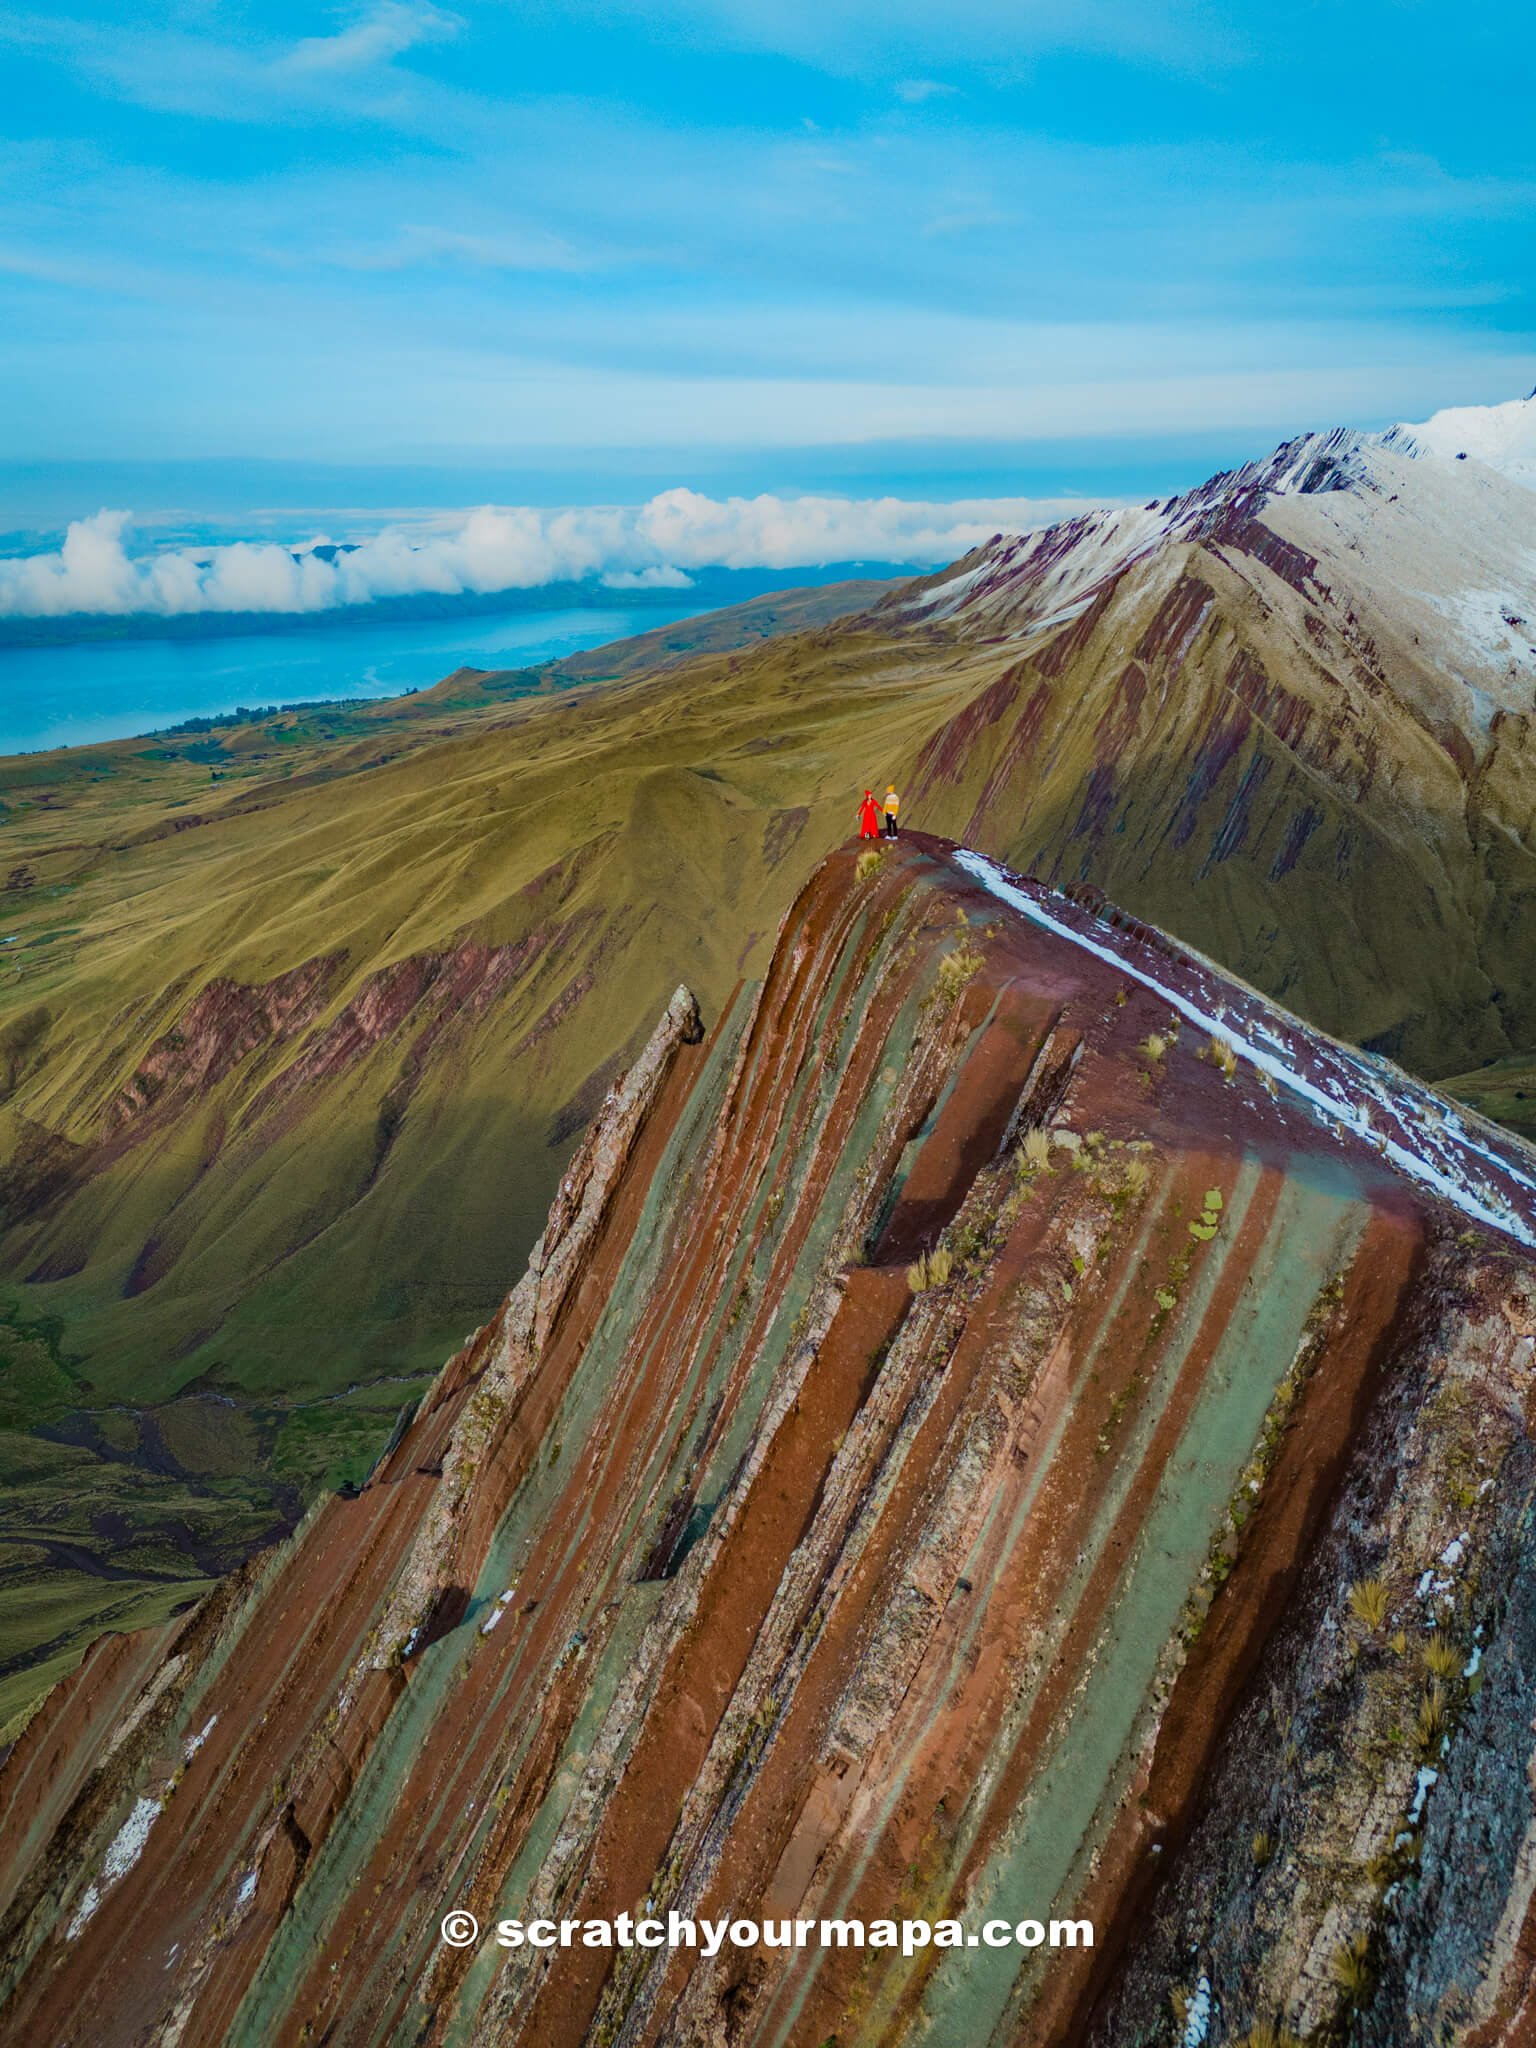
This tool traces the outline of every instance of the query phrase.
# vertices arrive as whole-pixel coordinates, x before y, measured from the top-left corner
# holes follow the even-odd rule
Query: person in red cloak
[[[880,812],[871,791],[866,788],[859,811],[860,839],[869,839],[878,837],[880,832]]]

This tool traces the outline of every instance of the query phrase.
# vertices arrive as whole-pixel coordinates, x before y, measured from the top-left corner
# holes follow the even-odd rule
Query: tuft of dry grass
[[[1422,1660],[1426,1671],[1432,1679],[1448,1683],[1460,1676],[1463,1660],[1462,1653],[1444,1632],[1437,1629],[1423,1649]]]
[[[1449,1726],[1449,1711],[1444,1687],[1437,1681],[1431,1681],[1421,1701],[1414,1729],[1415,1744],[1421,1754],[1430,1755],[1437,1749]]]
[[[1229,1082],[1235,1077],[1238,1063],[1238,1056],[1235,1046],[1225,1036],[1211,1035],[1204,1054],[1221,1072]]]
[[[884,855],[879,849],[869,848],[859,854],[856,863],[856,877],[861,882],[867,882],[879,873],[884,863]]]
[[[1373,1979],[1369,1958],[1370,1941],[1367,1933],[1361,1932],[1336,1950],[1331,1960],[1331,1972],[1335,1982],[1353,2004],[1362,2004],[1369,1994]]]
[[[1285,2023],[1262,2020],[1255,2022],[1244,2036],[1235,2044],[1235,2048],[1304,2048],[1301,2039]]]
[[[1039,1171],[1048,1168],[1051,1148],[1049,1135],[1043,1128],[1037,1127],[1026,1131],[1020,1151],[1021,1164],[1030,1171]]]
[[[955,1001],[984,963],[981,955],[962,940],[960,944],[940,957],[938,968],[937,989],[941,999],[948,1003]]]
[[[1163,1034],[1153,1032],[1141,1042],[1140,1050],[1148,1062],[1155,1065],[1161,1063],[1168,1050],[1169,1041]]]
[[[940,1246],[927,1253],[919,1255],[918,1259],[908,1266],[906,1275],[909,1288],[914,1294],[945,1286],[951,1276],[953,1262],[951,1253],[947,1248]]]
[[[1353,1618],[1366,1630],[1373,1632],[1379,1629],[1387,1619],[1390,1603],[1390,1596],[1384,1583],[1377,1579],[1365,1579],[1352,1584],[1348,1596],[1348,1605]]]

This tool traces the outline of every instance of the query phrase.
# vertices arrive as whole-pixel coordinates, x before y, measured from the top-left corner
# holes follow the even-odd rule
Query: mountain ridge
[[[1282,1012],[1088,891],[1072,896],[921,835],[823,861],[788,912],[764,976],[700,1032],[683,990],[586,1136],[522,1282],[447,1364],[358,1497],[322,1502],[296,1537],[154,1637],[105,1646],[55,1695],[2,1768],[5,2026],[21,2039],[86,2026],[96,2041],[420,2036],[712,2047],[813,2039],[1126,2043],[1203,2004],[1230,2034],[1263,2021],[1397,2039],[1430,2018],[1513,2048],[1533,1997],[1522,1882],[1536,1622],[1521,1556],[1536,1483],[1527,1430],[1536,1311],[1536,1154]],[[497,1952],[495,1918],[620,1910],[742,1915],[1073,1913],[1097,1925],[1093,1951],[1003,1951]],[[487,1933],[462,1952],[434,1938],[447,1906],[472,1909]],[[1466,1199],[1503,1201],[1509,1233],[1468,1216]],[[1369,1123],[1340,1121],[1373,1086]]]

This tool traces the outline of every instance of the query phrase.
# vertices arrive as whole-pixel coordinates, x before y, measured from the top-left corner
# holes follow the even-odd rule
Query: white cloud
[[[692,587],[693,579],[683,571],[671,565],[658,565],[640,570],[615,570],[606,572],[601,579],[605,587],[617,590],[627,590]]]
[[[297,72],[334,72],[359,70],[387,62],[422,43],[450,39],[463,27],[461,18],[429,4],[429,0],[381,0],[351,26],[331,36],[306,38],[298,42],[281,61],[284,69]]]
[[[219,612],[310,613],[387,597],[496,593],[594,577],[619,589],[688,587],[690,571],[710,567],[790,569],[861,560],[924,566],[949,561],[998,530],[1023,530],[1082,507],[1080,501],[978,500],[949,503],[814,496],[717,499],[679,487],[635,507],[550,509],[486,506],[467,512],[443,532],[392,526],[331,557],[312,542],[296,548],[263,542],[130,555],[130,514],[108,509],[71,524],[60,550],[0,560],[0,617],[58,617],[76,613],[169,616]]]

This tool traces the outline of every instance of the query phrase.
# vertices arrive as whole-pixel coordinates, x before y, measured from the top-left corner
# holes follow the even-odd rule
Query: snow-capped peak
[[[1230,562],[1256,556],[1301,589],[1311,576],[1317,591],[1344,587],[1377,607],[1378,626],[1404,634],[1469,697],[1455,711],[1485,738],[1496,711],[1528,710],[1536,594],[1535,510],[1525,492],[1536,492],[1536,399],[1440,411],[1423,424],[1399,424],[1383,432],[1340,427],[1297,435],[1268,454],[1167,499],[1088,512],[1025,534],[999,534],[937,576],[909,586],[883,604],[908,622],[957,622],[989,639],[1018,640],[1069,627],[1110,596],[1123,576],[1185,545],[1214,550]],[[1293,549],[1281,566],[1273,558],[1275,545]],[[1348,626],[1355,616],[1347,604],[1336,614]]]
[[[1400,423],[1381,436],[1384,447],[1412,456],[1430,456],[1478,461],[1528,488],[1536,489],[1536,391],[1530,397],[1492,405],[1449,408],[1437,412],[1422,424]]]

